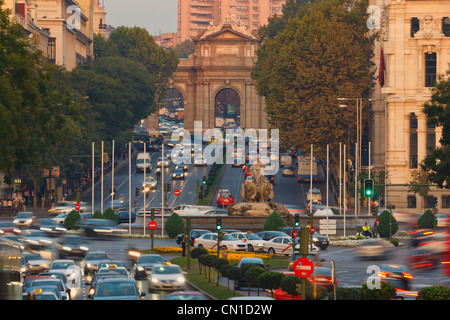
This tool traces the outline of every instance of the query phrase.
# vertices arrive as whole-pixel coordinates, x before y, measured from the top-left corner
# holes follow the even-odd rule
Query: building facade
[[[243,22],[253,33],[257,33],[259,27],[267,24],[269,17],[282,14],[282,6],[287,0],[178,0],[178,14],[177,19],[178,23],[177,32],[177,44],[194,37],[199,33],[203,31],[208,27],[211,22],[214,26],[225,22],[227,16],[233,15],[239,20]]]
[[[420,168],[420,164],[432,149],[439,146],[443,128],[429,126],[422,110],[423,106],[431,98],[431,90],[439,74],[444,74],[449,69],[450,57],[450,0],[373,0],[371,16],[375,31],[380,31],[380,39],[375,48],[378,80],[372,100],[372,114],[369,124],[372,147],[371,158],[376,169],[386,169],[391,186],[387,187],[386,203],[395,205],[397,209],[407,212],[419,212],[434,207],[433,198],[437,196],[439,212],[450,213],[450,191],[431,187],[427,196],[423,197],[408,191],[412,173]]]
[[[211,25],[193,39],[195,50],[187,59],[181,60],[169,86],[171,90],[176,91],[175,96],[181,97],[184,108],[184,128],[193,132],[195,121],[201,121],[202,129],[220,128],[224,125],[234,125],[239,126],[243,129],[267,129],[264,97],[257,95],[255,83],[251,78],[251,71],[257,60],[256,51],[260,44],[259,40],[245,25],[229,16],[224,23],[216,26]]]

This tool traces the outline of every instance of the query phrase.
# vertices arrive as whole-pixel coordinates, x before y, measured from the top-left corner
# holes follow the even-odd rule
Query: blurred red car
[[[425,269],[438,267],[440,264],[440,256],[437,254],[430,252],[426,250],[418,249],[413,249],[415,250],[411,250],[409,257],[408,255],[408,260],[409,266],[413,269]]]
[[[13,234],[17,235],[21,233],[20,229],[16,227],[14,223],[13,222],[5,221],[4,222],[0,222],[0,235],[7,234]]]
[[[217,201],[217,204],[220,206],[227,206],[234,203],[234,199],[232,195],[230,194],[219,194]]]

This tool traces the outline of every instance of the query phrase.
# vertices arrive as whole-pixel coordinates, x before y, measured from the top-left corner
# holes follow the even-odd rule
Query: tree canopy
[[[368,97],[373,84],[373,43],[375,36],[369,36],[366,21],[367,1],[350,2],[343,0],[318,0],[314,1],[289,1],[283,12],[288,12],[288,17],[271,19],[268,26],[263,29],[264,44],[258,52],[258,62],[252,74],[259,94],[265,97],[268,120],[271,127],[279,129],[281,145],[285,147],[299,147],[303,150],[309,150],[309,144],[315,144],[315,152],[324,155],[327,143],[336,148],[337,143],[349,140],[356,135],[356,110],[349,102],[349,108],[343,109],[338,107],[338,97],[345,97],[350,99]]]

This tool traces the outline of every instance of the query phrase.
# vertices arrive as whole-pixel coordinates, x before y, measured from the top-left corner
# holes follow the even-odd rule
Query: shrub
[[[436,216],[433,214],[431,210],[426,210],[420,217],[418,220],[418,228],[433,229],[434,229],[436,220]]]
[[[165,229],[170,239],[171,238],[175,238],[178,234],[183,233],[185,227],[183,219],[177,214],[173,213],[167,220],[165,225]]]
[[[351,288],[337,287],[336,290],[336,300],[360,300],[361,294],[361,289],[359,288]],[[329,299],[332,300],[334,299],[334,295],[331,291]]]
[[[426,287],[421,289],[418,293],[417,301],[418,300],[450,300],[450,288],[446,286],[438,286],[434,285],[436,286]]]
[[[398,225],[396,219],[391,215],[390,211],[384,210],[379,216],[379,225],[377,229],[379,235],[382,237],[386,238],[390,236],[390,235],[394,235],[398,230]]]
[[[300,277],[292,275],[288,275],[288,276],[283,277],[280,283],[281,290],[292,296],[292,299],[299,294],[300,294],[297,290],[297,285],[301,284],[302,280]],[[310,281],[305,281],[308,282]]]
[[[100,210],[96,210],[92,216],[91,218],[94,219],[104,219],[104,215],[102,214]]]
[[[191,258],[196,259],[200,256],[208,253],[208,250],[204,248],[195,248],[191,250],[190,253]]]
[[[284,220],[278,213],[274,211],[269,215],[264,224],[263,229],[265,231],[274,231],[279,230],[279,228],[287,226]]]
[[[394,286],[390,283],[386,282],[381,282],[380,285],[380,289],[372,289],[368,288],[367,284],[363,283],[361,290],[361,294],[360,299],[363,300],[390,300],[396,296],[396,290]]]
[[[67,230],[78,229],[78,222],[81,221],[81,217],[77,210],[72,210],[67,216],[64,221],[64,226],[65,226]]]
[[[112,208],[108,208],[104,211],[103,215],[105,219],[108,219],[113,221],[118,222],[118,216],[117,216]]]
[[[282,279],[286,276],[283,273],[279,272],[265,271],[258,276],[258,282],[260,286],[264,289],[269,290],[271,290],[273,297],[273,290],[279,288],[280,288]]]

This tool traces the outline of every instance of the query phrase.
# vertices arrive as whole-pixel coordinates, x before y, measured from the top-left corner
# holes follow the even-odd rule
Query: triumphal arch
[[[195,50],[187,59],[181,60],[168,89],[178,91],[183,100],[184,110],[184,128],[192,132],[194,128],[194,121],[201,121],[203,130],[213,128],[219,128],[225,125],[236,125],[244,129],[267,129],[264,98],[256,93],[255,82],[251,78],[251,71],[257,60],[256,51],[259,47],[260,41],[246,26],[229,16],[224,24],[215,26],[211,23],[208,28],[199,34],[193,39]]]

